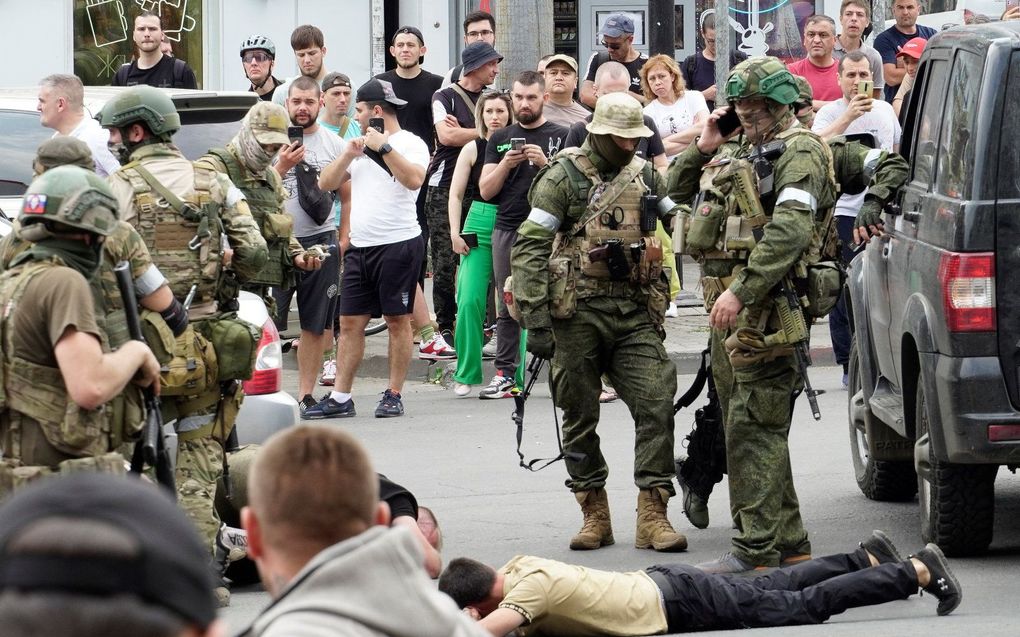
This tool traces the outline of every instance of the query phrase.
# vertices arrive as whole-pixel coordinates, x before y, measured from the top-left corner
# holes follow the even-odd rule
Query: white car
[[[298,422],[299,412],[296,400],[282,389],[282,355],[280,337],[263,301],[254,294],[241,292],[239,317],[263,330],[252,378],[244,383],[245,398],[237,418],[237,436],[240,444],[260,443],[274,433]],[[32,177],[32,163],[38,145],[53,135],[53,131],[41,126],[36,108],[38,87],[0,90],[0,160],[0,237],[10,232],[9,220],[17,217],[23,195]],[[166,89],[182,118],[182,128],[174,137],[174,142],[189,159],[196,159],[212,147],[223,146],[236,134],[240,120],[258,98],[252,93]],[[111,87],[85,87],[85,103],[88,114],[98,113],[107,100],[123,89]]]

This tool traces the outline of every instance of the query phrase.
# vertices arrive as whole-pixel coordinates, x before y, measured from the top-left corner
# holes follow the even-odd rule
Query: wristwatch
[[[378,152],[380,156],[384,156],[393,150],[391,145],[387,142],[382,145],[377,152]]]

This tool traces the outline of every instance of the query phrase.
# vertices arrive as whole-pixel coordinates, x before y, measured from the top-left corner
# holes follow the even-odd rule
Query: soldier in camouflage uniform
[[[836,250],[827,244],[833,235],[832,212],[837,193],[829,148],[819,137],[799,125],[790,106],[800,97],[794,77],[775,57],[743,61],[732,70],[724,91],[742,126],[742,133],[732,142],[725,141],[717,124],[726,109],[718,109],[710,116],[701,136],[672,163],[668,175],[670,196],[679,201],[689,201],[700,189],[685,236],[686,250],[700,260],[703,271],[702,282],[712,330],[712,370],[724,416],[731,509],[738,531],[730,551],[718,560],[699,565],[705,571],[720,573],[740,572],[794,562],[810,555],[810,544],[800,516],[789,457],[788,440],[794,397],[803,384],[789,346],[767,345],[753,352],[739,336],[754,335],[767,344],[779,341],[778,289],[801,269],[802,261]],[[839,297],[839,277],[828,285],[827,296]]]
[[[77,166],[61,166],[34,180],[24,199],[18,232],[21,245],[0,278],[0,349],[3,353],[0,373],[0,496],[48,473],[85,470],[124,473],[124,459],[114,451],[123,442],[137,435],[142,421],[140,402],[128,409],[110,404],[137,374],[141,386],[158,382],[159,365],[151,351],[141,342],[128,342],[112,353],[94,307],[94,293],[89,283],[101,263],[103,241],[116,225],[116,201],[104,180]]]
[[[238,134],[223,148],[212,149],[196,162],[204,167],[228,175],[231,181],[244,195],[256,224],[260,229],[268,249],[268,258],[265,267],[253,278],[240,287],[265,299],[272,317],[276,314],[274,301],[267,291],[269,287],[286,289],[294,286],[293,267],[312,271],[321,265],[320,260],[311,256],[306,259],[305,251],[293,234],[293,218],[282,208],[286,197],[280,176],[269,164],[282,146],[288,144],[287,130],[290,120],[286,110],[273,102],[261,101],[252,107],[243,120]]]
[[[176,339],[156,317],[147,317],[145,327],[155,332],[148,340],[163,345],[162,358],[167,367],[161,382],[165,420],[175,419],[179,445],[176,472],[179,500],[213,552],[220,524],[213,503],[216,482],[223,470],[223,442],[231,432],[241,400],[240,379],[251,373],[251,361],[259,335],[236,317],[238,282],[250,281],[265,266],[268,250],[241,192],[222,174],[187,160],[171,142],[181,120],[169,96],[155,88],[137,85],[117,95],[106,104],[98,116],[101,125],[110,131],[110,144],[125,165],[110,177],[111,187],[126,213],[125,218],[145,240],[155,262],[167,276],[174,298],[193,301],[188,308],[190,324]],[[223,236],[232,250],[229,269],[224,267]],[[183,359],[183,367],[171,364]]]
[[[634,478],[639,490],[636,547],[667,551],[685,550],[687,539],[672,528],[666,516],[667,501],[673,494],[673,398],[676,388],[676,372],[662,345],[664,315],[669,299],[668,268],[663,264],[661,243],[654,236],[657,219],[671,221],[675,212],[661,176],[644,160],[635,156],[636,141],[652,133],[643,123],[641,105],[626,92],[600,97],[583,146],[566,150],[539,173],[528,196],[532,209],[511,252],[512,290],[524,327],[529,330],[528,350],[541,358],[551,358],[551,382],[556,405],[564,410],[563,450],[580,456],[566,458],[570,487],[581,507],[584,519],[581,531],[570,540],[571,549],[595,549],[614,542],[605,484],[609,472],[598,439],[600,375],[607,374],[634,418],[636,441]]]
[[[856,194],[867,189],[864,204],[855,221],[855,238],[858,243],[869,241],[871,237],[882,235],[881,211],[905,182],[908,174],[908,165],[905,159],[896,153],[873,148],[859,141],[851,141],[843,136],[837,136],[827,141],[832,154],[835,177],[841,194]],[[705,465],[712,462],[711,458],[698,456],[700,447],[692,444],[688,449],[688,457],[679,460],[678,481],[683,491],[683,510],[695,528],[707,528],[709,522],[707,502],[716,478],[711,478],[707,483],[700,478],[705,474],[721,477],[718,473]],[[794,76],[799,90],[799,99],[794,103],[795,115],[802,126],[810,131],[814,116],[812,104],[813,92],[809,83],[801,76]],[[685,474],[693,478],[688,481],[684,479]]]

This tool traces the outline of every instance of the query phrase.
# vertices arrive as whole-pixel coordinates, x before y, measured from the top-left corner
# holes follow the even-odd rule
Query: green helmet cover
[[[164,91],[150,86],[138,85],[125,90],[106,103],[96,118],[104,128],[123,128],[135,122],[144,123],[155,136],[167,142],[181,127],[180,117],[171,99]]]
[[[799,90],[799,97],[796,104],[803,105],[811,105],[813,101],[813,89],[808,81],[803,77],[795,74],[794,78]]]
[[[23,229],[37,223],[49,220],[80,230],[106,236],[112,232],[118,220],[118,203],[106,181],[93,172],[74,165],[65,165],[52,168],[33,180],[24,196],[19,221]]]
[[[793,75],[778,58],[771,57],[745,59],[733,68],[726,83],[726,96],[729,101],[759,97],[767,98],[784,105],[790,105],[799,99],[800,91]]]

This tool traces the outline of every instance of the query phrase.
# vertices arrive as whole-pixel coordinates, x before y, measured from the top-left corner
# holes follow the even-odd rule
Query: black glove
[[[555,348],[555,342],[552,330],[551,328],[536,328],[528,330],[526,340],[526,347],[527,351],[540,358],[549,360],[552,358]]]

